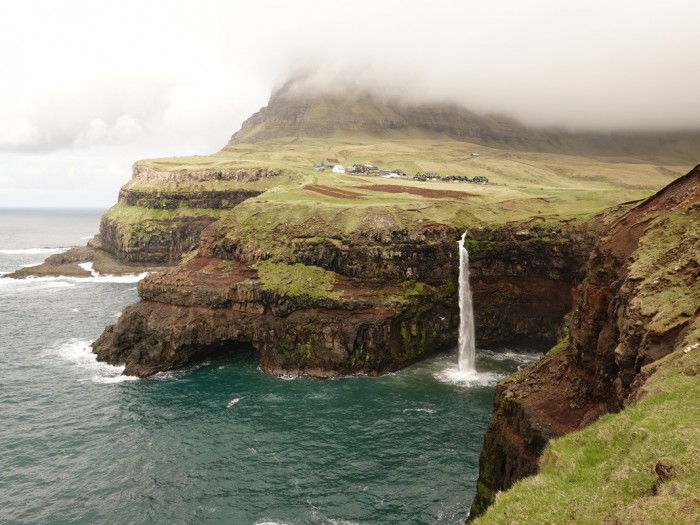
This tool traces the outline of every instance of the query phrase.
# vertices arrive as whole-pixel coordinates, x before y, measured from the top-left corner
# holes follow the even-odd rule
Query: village
[[[327,169],[336,174],[344,174],[368,176],[376,176],[389,179],[408,179],[406,173],[399,169],[395,169],[389,170],[380,168],[371,164],[353,164],[351,168],[347,169],[336,159],[326,159],[325,162],[314,163],[313,167],[316,171],[323,172]],[[488,177],[480,176],[476,176],[471,179],[465,176],[454,176],[450,175],[442,177],[435,173],[425,172],[417,172],[413,177],[413,181],[426,182],[468,183],[485,185],[489,183]],[[479,156],[473,152],[472,156]]]

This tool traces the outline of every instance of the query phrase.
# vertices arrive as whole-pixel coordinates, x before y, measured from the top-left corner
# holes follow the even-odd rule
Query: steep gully
[[[586,277],[575,293],[576,307],[564,323],[561,341],[546,357],[498,385],[494,400],[494,412],[484,438],[476,496],[469,517],[479,516],[492,502],[497,492],[509,488],[515,481],[537,472],[537,461],[547,442],[556,437],[585,427],[607,412],[616,412],[633,401],[645,378],[641,368],[694,340],[700,309],[697,299],[700,288],[700,245],[697,240],[700,220],[700,165],[650,198],[622,213],[624,207],[593,220],[591,226],[604,234],[594,245],[585,269]]]

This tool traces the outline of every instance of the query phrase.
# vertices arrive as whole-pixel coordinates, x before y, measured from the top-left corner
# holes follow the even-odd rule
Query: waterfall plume
[[[467,233],[466,230],[458,242],[459,248],[460,260],[459,283],[459,302],[460,316],[459,339],[458,369],[462,373],[475,373],[475,338],[472,297],[469,280],[469,259],[468,252],[464,246],[464,241]]]

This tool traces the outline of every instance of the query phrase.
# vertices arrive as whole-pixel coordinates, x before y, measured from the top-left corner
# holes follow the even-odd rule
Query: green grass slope
[[[412,103],[389,98],[369,91],[347,89],[334,92],[316,92],[295,84],[300,79],[293,79],[273,93],[267,105],[244,122],[240,130],[232,136],[230,144],[255,144],[277,140],[285,137],[344,138],[351,137],[365,141],[414,139],[452,140],[474,143],[494,148],[569,154],[574,155],[634,156],[656,162],[672,162],[675,158],[689,163],[698,162],[697,154],[700,150],[700,130],[669,132],[639,132],[627,131],[605,132],[574,132],[562,129],[542,129],[530,128],[509,117],[500,115],[480,115],[456,104],[444,103]]]
[[[649,210],[657,215],[645,223],[645,232],[629,261],[628,282],[635,283],[636,290],[629,306],[648,337],[676,341],[670,348],[650,346],[650,351],[668,355],[643,367],[621,412],[604,416],[590,426],[549,442],[539,461],[539,474],[522,480],[496,496],[495,502],[474,524],[697,524],[700,520],[700,351],[700,281],[698,277],[700,253],[700,204],[696,199],[691,205],[669,211],[651,201]],[[690,197],[697,187],[687,184],[688,190],[675,198]],[[564,351],[568,345],[564,344],[551,350],[550,355]]]
[[[642,400],[619,413],[605,416],[586,429],[568,435],[550,443],[541,458],[539,474],[516,483],[511,489],[498,495],[493,506],[474,523],[478,525],[531,524],[697,524],[700,513],[700,382],[700,348],[689,343],[646,368],[642,373],[649,376],[643,387]],[[700,330],[697,326],[695,340]]]

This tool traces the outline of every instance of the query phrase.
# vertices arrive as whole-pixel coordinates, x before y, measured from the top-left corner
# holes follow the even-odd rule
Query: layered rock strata
[[[576,287],[583,279],[586,260],[594,243],[595,231],[592,227],[575,227],[567,222],[548,224],[538,218],[525,223],[510,224],[496,228],[471,229],[465,243],[469,252],[477,338],[481,345],[512,345],[537,349],[548,349],[556,342],[559,326],[564,316],[572,308]]]
[[[41,265],[20,269],[9,276],[16,278],[65,275],[83,277],[91,274],[78,264],[91,262],[98,273],[113,274],[136,273],[151,271],[176,264],[185,255],[198,247],[202,231],[225,213],[247,200],[263,193],[264,189],[250,189],[250,184],[275,178],[281,174],[279,170],[263,168],[160,171],[143,163],[134,163],[131,181],[120,190],[117,204],[101,217],[98,234],[83,247],[75,247],[67,252],[50,256]]]
[[[223,170],[219,169],[191,171],[160,171],[137,162],[133,168],[132,181],[120,190],[118,203],[101,218],[99,235],[91,244],[112,254],[120,261],[131,263],[158,264],[172,264],[197,247],[203,229],[219,218],[222,211],[229,210],[250,198],[260,195],[263,191],[247,189],[245,184],[278,176],[280,172],[276,170],[254,168],[250,169]],[[241,184],[234,189],[203,189],[199,187],[202,183],[221,183],[234,181]]]
[[[349,234],[322,238],[304,228],[281,224],[273,229],[285,249],[269,245],[265,252],[256,240],[233,233],[227,221],[216,222],[204,231],[198,256],[175,269],[146,278],[138,285],[142,301],[124,312],[116,326],[109,327],[93,346],[100,359],[126,365],[125,373],[144,376],[185,365],[215,350],[235,351],[241,343],[250,343],[259,351],[261,369],[271,372],[323,376],[352,373],[376,374],[395,370],[456,342],[458,321],[457,298],[457,231],[450,226],[424,221],[404,227],[382,216],[382,211],[369,210],[366,215],[373,217]],[[587,248],[587,237],[567,225],[530,224],[475,230],[467,246],[472,251],[474,292],[479,313],[477,328],[483,343],[502,343],[507,341],[548,342],[556,339],[556,329],[564,312],[571,308],[572,294]],[[332,286],[321,292],[312,292],[317,274],[331,278]],[[300,275],[301,290],[277,277],[291,272]],[[273,273],[260,273],[271,264]],[[504,288],[509,292],[505,298],[498,295]]]
[[[642,368],[698,337],[700,304],[700,165],[655,195],[618,217],[611,216],[600,224],[606,233],[595,245],[587,264],[585,281],[578,288],[578,301],[565,326],[568,334],[546,357],[498,385],[494,400],[494,412],[486,433],[480,460],[480,473],[471,513],[472,518],[483,512],[493,500],[497,492],[506,489],[520,478],[536,473],[538,458],[550,439],[586,426],[605,413],[617,411],[634,399]]]
[[[454,289],[449,282],[435,280],[414,288],[399,282],[379,282],[338,275],[327,294],[318,296],[267,288],[255,269],[243,262],[207,257],[197,257],[177,268],[148,277],[138,284],[142,302],[126,309],[116,326],[108,327],[93,347],[99,359],[126,365],[125,373],[143,376],[183,366],[217,350],[235,351],[241,343],[251,343],[258,352],[261,369],[274,373],[311,375],[322,377],[353,373],[377,374],[398,369],[455,341],[458,315],[453,298]]]

